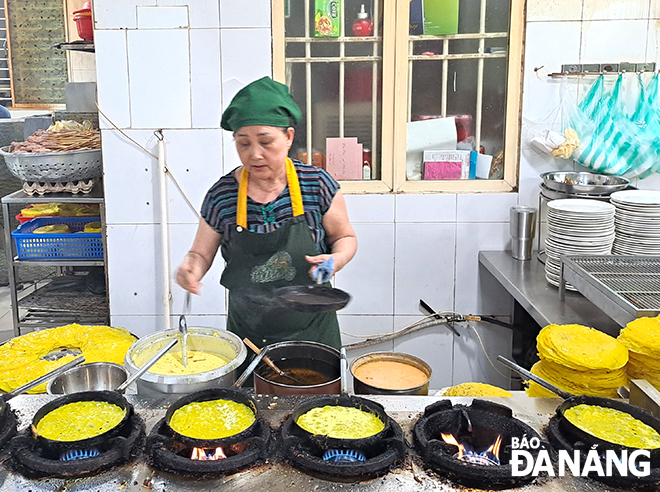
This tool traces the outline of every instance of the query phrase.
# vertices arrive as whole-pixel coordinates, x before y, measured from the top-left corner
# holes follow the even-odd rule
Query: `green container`
[[[424,35],[437,35],[458,34],[459,7],[459,0],[424,0]]]
[[[315,23],[315,37],[340,37],[340,24],[341,0],[315,0],[315,15],[314,19]]]

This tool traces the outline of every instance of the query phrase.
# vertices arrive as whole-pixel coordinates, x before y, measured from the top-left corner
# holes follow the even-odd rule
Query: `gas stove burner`
[[[657,491],[660,484],[660,463],[655,460],[652,454],[650,471],[649,475],[645,477],[638,477],[633,475],[628,472],[628,476],[622,476],[618,471],[617,466],[612,466],[612,477],[601,476],[594,472],[590,472],[587,476],[592,479],[613,487],[635,490],[650,490]],[[562,430],[563,423],[561,418],[557,414],[550,419],[546,432],[548,439],[552,446],[558,450],[567,450],[572,457],[574,452],[580,453],[580,462],[584,462],[587,454],[592,448],[588,445],[580,441],[575,441],[569,437],[570,434]],[[601,462],[605,468],[604,449],[597,449],[601,458]],[[611,449],[617,449],[615,444]]]
[[[394,420],[390,419],[390,425],[381,439],[373,440],[368,438],[360,440],[363,444],[354,445],[357,440],[352,440],[351,449],[324,449],[321,440],[312,440],[298,426],[294,425],[292,417],[289,417],[282,427],[283,446],[286,458],[294,465],[310,475],[327,480],[339,482],[351,482],[373,478],[385,474],[398,462],[402,462],[406,454],[406,446],[401,428]]]
[[[63,451],[58,453],[42,448],[33,437],[29,429],[24,430],[12,439],[10,443],[12,457],[10,465],[19,473],[29,478],[57,477],[61,478],[80,477],[95,474],[133,460],[137,457],[144,442],[145,432],[145,424],[139,416],[133,414],[126,422],[115,437],[110,438],[98,447],[87,449],[82,449],[74,443],[62,442]]]
[[[510,463],[512,438],[540,439],[539,435],[530,427],[518,419],[513,418],[511,409],[505,406],[478,399],[474,399],[470,406],[460,405],[453,406],[449,400],[442,400],[427,407],[423,415],[416,423],[414,429],[415,445],[426,464],[439,474],[466,486],[494,490],[498,490],[520,486],[534,480],[533,476],[513,476]],[[539,449],[529,450],[534,457],[538,456]],[[540,448],[548,447],[544,442]]]
[[[197,477],[201,475],[216,476],[233,474],[266,459],[270,452],[271,438],[271,430],[268,424],[262,419],[257,420],[251,433],[247,436],[242,433],[236,436],[231,436],[221,440],[214,440],[213,445],[198,447],[190,447],[176,439],[162,418],[153,428],[147,439],[146,451],[153,466],[163,471],[185,476]],[[218,447],[218,441],[223,445]]]
[[[366,460],[365,455],[359,451],[351,449],[346,450],[338,449],[332,449],[325,451],[322,458],[326,461],[331,461],[336,463],[343,462],[347,462],[351,463],[360,461],[362,462]]]
[[[17,422],[16,418],[14,414],[7,406],[4,418],[0,418],[0,451],[4,448],[5,444],[16,434],[17,428]]]

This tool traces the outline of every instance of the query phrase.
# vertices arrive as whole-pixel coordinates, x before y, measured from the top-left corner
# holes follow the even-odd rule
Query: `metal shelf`
[[[69,260],[65,259],[49,260],[20,260],[16,257],[13,258],[12,265],[23,265],[46,266],[54,266],[52,267],[61,266],[105,266],[105,260]]]

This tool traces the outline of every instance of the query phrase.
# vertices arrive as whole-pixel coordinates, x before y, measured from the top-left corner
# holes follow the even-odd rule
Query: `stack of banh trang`
[[[552,324],[542,329],[537,337],[537,350],[541,360],[532,367],[531,372],[543,378],[561,389],[573,394],[608,397],[617,397],[617,388],[627,383],[625,367],[628,360],[628,351],[624,345],[616,339],[595,329],[579,325],[556,325]],[[531,382],[526,391],[529,397],[555,397],[557,396],[535,383]]]
[[[652,318],[645,317],[637,319],[629,323],[621,332],[618,339],[629,351],[629,359],[626,370],[629,379],[644,379],[651,383],[655,388],[660,390],[660,316]]]

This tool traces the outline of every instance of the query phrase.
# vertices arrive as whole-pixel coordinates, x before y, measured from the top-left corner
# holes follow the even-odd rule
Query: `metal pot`
[[[47,393],[53,395],[70,394],[85,391],[94,391],[113,390],[118,387],[128,379],[129,375],[128,371],[122,365],[108,362],[96,362],[94,363],[86,364],[67,371],[51,380],[47,386]]]
[[[581,193],[586,193],[596,195],[608,195],[616,191],[626,188],[630,183],[629,179],[618,176],[609,176],[584,172],[575,172],[554,171],[544,173],[540,175],[543,180],[545,186],[551,190],[570,194]]]
[[[268,357],[281,369],[285,371],[292,368],[302,368],[318,371],[332,379],[328,382],[321,384],[307,386],[291,385],[271,381],[266,379],[274,373],[263,361],[254,372],[254,379],[255,393],[260,394],[293,395],[326,394],[339,394],[341,390],[340,363],[340,353],[336,349],[320,343],[303,341],[288,341],[268,345]]]
[[[419,358],[407,354],[388,352],[379,352],[364,355],[355,359],[351,365],[350,370],[353,377],[354,393],[359,394],[403,395],[428,395],[429,382],[432,375],[432,371],[429,365]],[[424,384],[415,387],[403,389],[385,389],[372,386],[358,379],[355,375],[355,370],[362,365],[378,361],[386,361],[397,362],[410,365],[420,370],[428,377]]]
[[[229,363],[216,369],[196,374],[182,376],[164,375],[147,372],[136,381],[138,394],[147,395],[176,394],[186,394],[212,387],[227,387],[233,384],[237,376],[236,372],[247,356],[247,350],[241,340],[232,333],[221,329],[198,327],[189,327],[188,332],[188,350],[209,352],[230,359]],[[132,375],[137,371],[140,363],[148,358],[174,338],[179,336],[178,330],[170,330],[151,334],[135,342],[128,350],[123,364]],[[181,350],[180,343],[177,350]]]

